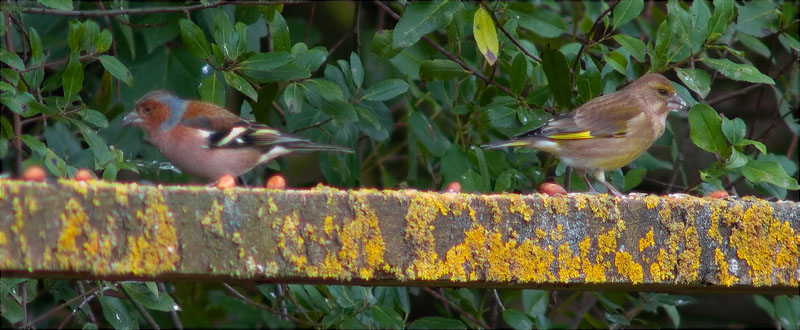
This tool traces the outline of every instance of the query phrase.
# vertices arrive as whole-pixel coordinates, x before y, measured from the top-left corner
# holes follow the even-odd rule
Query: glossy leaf
[[[70,61],[62,76],[62,82],[65,99],[70,100],[82,89],[84,77],[83,65],[77,60],[77,53],[70,57]]]
[[[364,75],[364,71],[362,63],[360,58],[357,54],[353,52],[350,56],[350,68],[352,79],[356,87],[360,88],[363,83]]]
[[[730,21],[734,13],[734,2],[727,0],[713,0],[714,7],[714,11],[711,17],[708,27],[709,31],[708,39],[713,40],[723,34],[727,28]]]
[[[264,78],[269,72],[290,62],[294,59],[294,56],[286,52],[270,52],[268,53],[259,53],[252,56],[241,62],[237,67],[246,75],[257,79]]]
[[[259,100],[258,99],[258,95],[254,88],[250,84],[247,80],[240,76],[234,73],[226,71],[222,72],[225,81],[228,85],[241,92],[246,96],[250,98],[255,101]]]
[[[187,19],[180,19],[179,21],[181,37],[184,45],[191,54],[197,57],[205,59],[210,59],[212,55],[211,48],[202,29],[193,22]]]
[[[409,324],[409,329],[467,329],[467,327],[464,323],[459,320],[450,318],[436,317],[428,316],[430,317],[423,317],[416,320],[410,325]]]
[[[518,17],[519,25],[545,38],[554,38],[566,33],[566,25],[562,17],[553,11],[546,9],[539,9],[532,13],[518,11],[514,11],[514,16]]]
[[[64,10],[73,10],[73,5],[71,0],[38,0],[38,2],[47,7],[55,9]]]
[[[289,29],[287,24],[283,16],[278,12],[276,12],[273,19],[270,23],[270,30],[273,40],[273,51],[283,51],[287,52],[290,51],[292,46],[290,38]]]
[[[116,58],[112,56],[106,55],[102,55],[98,58],[103,66],[111,75],[120,80],[124,82],[129,86],[132,86],[133,82],[133,78],[130,72],[126,66]]]
[[[736,118],[732,119],[722,118],[721,129],[724,135],[730,144],[734,145],[738,145],[744,138],[746,131],[746,126],[744,121],[740,118]]]
[[[766,182],[785,189],[798,190],[800,187],[795,179],[787,175],[784,169],[777,162],[763,160],[751,159],[746,165],[740,169],[742,174],[750,181],[755,183]]]
[[[200,95],[202,101],[212,103],[221,106],[225,106],[225,87],[222,81],[219,77],[217,73],[213,73],[213,74],[203,79],[198,87],[198,92]]]
[[[364,91],[361,97],[363,99],[374,101],[386,101],[404,93],[408,90],[408,85],[405,81],[398,79],[391,79],[382,81],[372,86]]]
[[[529,317],[525,314],[519,311],[514,309],[509,308],[503,311],[503,318],[513,329],[518,330],[528,330],[533,328],[533,323]]]
[[[408,47],[412,45],[425,35],[447,25],[452,19],[454,14],[460,3],[456,1],[451,1],[442,0],[428,2],[424,1],[414,2],[407,6],[400,19],[395,26],[393,36],[392,46],[396,48]]]
[[[770,1],[752,1],[746,3],[742,6],[738,6],[738,18],[735,26],[738,31],[757,37],[764,37],[774,32],[777,26],[778,10],[774,4]]]
[[[486,60],[489,65],[493,65],[497,61],[499,52],[499,44],[494,23],[489,13],[480,6],[474,15],[473,22],[473,35],[479,50]]]
[[[715,152],[720,154],[726,156],[728,148],[721,127],[721,119],[717,112],[712,108],[705,104],[697,104],[689,110],[690,136],[694,144],[704,150],[711,152]]]
[[[755,83],[762,83],[774,85],[775,83],[772,78],[763,74],[755,67],[749,64],[741,64],[735,63],[727,59],[703,58],[703,62],[707,64],[722,74],[731,79],[741,81],[745,81]]]
[[[636,38],[623,34],[618,34],[613,36],[613,39],[619,43],[625,50],[639,62],[643,62],[645,58],[645,52],[646,48],[644,43],[640,39]]]
[[[522,91],[526,85],[528,78],[527,74],[528,70],[528,63],[523,53],[519,52],[512,60],[511,72],[509,72],[510,78],[510,88],[512,92],[515,96],[519,96]]]
[[[451,143],[439,130],[431,121],[421,113],[414,111],[408,117],[409,126],[414,134],[420,141],[427,148],[429,152],[438,157],[442,157],[450,147]]]
[[[705,99],[710,91],[711,87],[711,80],[709,75],[705,71],[698,69],[692,69],[676,68],[676,71],[679,78],[689,89],[699,94],[701,98]]]
[[[612,14],[613,20],[613,25],[617,27],[633,19],[638,16],[641,12],[644,5],[642,0],[621,0],[619,4],[615,7]]]
[[[131,316],[120,299],[118,298],[107,295],[98,296],[98,299],[102,308],[103,316],[110,325],[116,329],[138,329],[138,322],[135,317]]]
[[[450,79],[464,76],[469,73],[463,69],[460,65],[453,61],[440,59],[433,60],[428,60],[421,63],[419,69],[419,75],[420,79],[427,81]]]
[[[568,109],[572,107],[571,98],[572,100],[572,89],[570,83],[570,72],[566,58],[560,51],[552,49],[546,48],[542,50],[542,67],[547,78],[550,89],[553,93],[556,102],[561,108]]]
[[[13,68],[18,70],[22,70],[25,68],[24,63],[20,57],[15,53],[10,52],[4,49],[0,53],[0,61],[8,65]]]

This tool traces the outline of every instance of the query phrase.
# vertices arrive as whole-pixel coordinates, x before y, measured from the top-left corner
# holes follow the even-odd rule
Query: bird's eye
[[[147,113],[151,111],[152,110],[152,106],[148,105],[144,107],[144,112]]]
[[[669,93],[666,89],[662,88],[660,88],[659,90],[658,88],[658,93],[663,96],[665,96],[669,95]]]

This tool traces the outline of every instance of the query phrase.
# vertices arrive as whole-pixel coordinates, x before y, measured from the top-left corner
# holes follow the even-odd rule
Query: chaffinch
[[[536,129],[514,136],[510,140],[483,145],[487,149],[518,146],[534,148],[556,155],[567,165],[579,170],[588,187],[594,189],[586,177],[586,171],[593,171],[596,179],[607,187],[610,192],[617,196],[622,194],[605,180],[604,171],[613,170],[629,164],[643,153],[664,133],[666,116],[671,111],[688,109],[686,102],[677,94],[671,82],[660,74],[647,74],[619,91],[593,99],[570,112],[555,117]]]
[[[265,125],[248,121],[216,105],[194,100],[185,100],[167,91],[160,90],[147,93],[136,103],[136,108],[124,117],[123,125],[133,124],[142,127],[147,133],[151,141],[164,155],[169,161],[185,172],[214,181],[224,175],[238,176],[258,165],[294,151],[331,151],[352,153],[351,149],[337,146],[313,143],[306,138],[284,134]]]

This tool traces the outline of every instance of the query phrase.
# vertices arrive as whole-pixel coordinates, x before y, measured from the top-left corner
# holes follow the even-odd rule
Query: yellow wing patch
[[[583,132],[564,133],[554,134],[546,136],[551,139],[560,140],[586,139],[591,139],[595,137],[591,135],[591,131],[581,131]]]

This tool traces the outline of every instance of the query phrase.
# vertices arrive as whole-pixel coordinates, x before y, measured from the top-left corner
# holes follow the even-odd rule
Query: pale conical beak
[[[133,111],[129,113],[123,118],[123,123],[122,121],[123,126],[132,124],[135,125],[139,125],[142,121],[142,119],[136,111]]]
[[[667,107],[670,111],[674,111],[685,110],[689,108],[687,104],[684,99],[682,99],[679,95],[675,94],[667,99]]]

